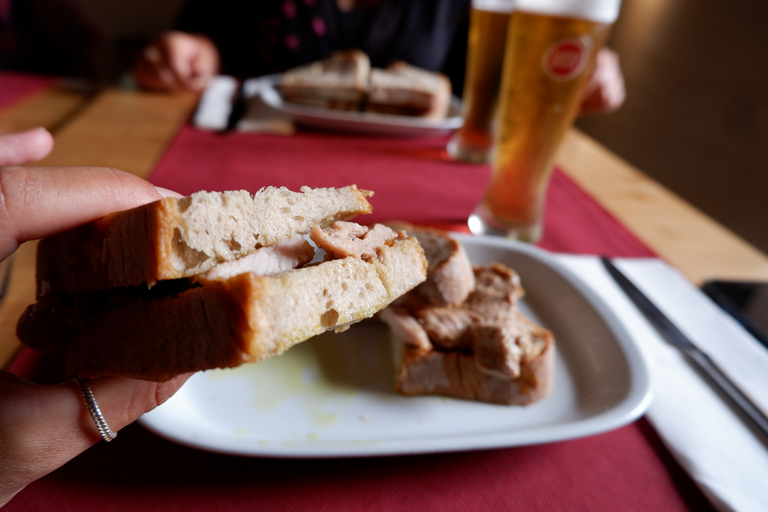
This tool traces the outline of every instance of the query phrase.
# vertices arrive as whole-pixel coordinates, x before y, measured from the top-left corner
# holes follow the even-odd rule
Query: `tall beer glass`
[[[506,46],[500,97],[499,114],[491,179],[483,199],[469,219],[469,226],[472,233],[500,235],[531,242],[537,241],[542,233],[544,199],[556,151],[577,116],[583,92],[593,68],[597,51],[605,43],[611,26],[618,15],[621,0],[519,0],[511,20]]]
[[[489,162],[493,145],[493,126],[497,108],[505,44],[510,15],[516,0],[473,0],[471,9],[467,59],[463,95],[463,125],[455,133],[448,145],[448,152],[453,158],[467,162],[482,163]]]

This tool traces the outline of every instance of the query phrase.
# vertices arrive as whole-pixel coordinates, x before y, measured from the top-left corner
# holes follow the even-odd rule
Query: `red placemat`
[[[112,444],[99,444],[54,473],[32,484],[9,503],[5,510],[151,511],[216,509],[232,511],[247,510],[455,510],[642,511],[711,510],[711,506],[667,452],[646,421],[642,420],[601,435],[544,445],[480,451],[402,457],[318,460],[284,460],[234,457],[197,451],[158,438],[136,424],[124,429]],[[252,191],[266,185],[309,186],[338,186],[353,183],[376,191],[372,221],[396,219],[461,227],[483,192],[489,168],[447,161],[444,150],[446,139],[384,139],[303,132],[291,137],[238,134],[223,136],[187,128],[182,130],[150,179],[156,184],[182,192],[242,188]],[[562,173],[556,171],[549,189],[543,245],[550,250],[628,256],[651,256],[651,252]],[[29,359],[20,358],[18,365],[32,371]]]
[[[197,451],[165,441],[136,425],[123,429],[111,444],[100,443],[55,473],[29,486],[6,506],[5,511],[37,510],[90,512],[131,511],[263,510],[268,511],[442,511],[545,510],[550,512],[584,510],[613,512],[707,510],[705,502],[684,502],[674,478],[645,436],[642,426],[627,427],[596,436],[553,444],[505,449],[400,457],[318,460],[298,460],[242,458]]]
[[[47,76],[35,75],[11,72],[0,72],[0,109],[10,106],[30,96],[40,92],[53,85],[55,78]]]
[[[369,223],[396,219],[463,229],[467,218],[484,193],[491,166],[459,163],[450,160],[445,150],[447,137],[404,139],[339,135],[320,132],[300,132],[294,136],[235,134],[221,135],[184,127],[151,177],[152,183],[187,194],[200,190],[244,189],[254,192],[264,186],[285,186],[296,191],[302,186],[321,187],[355,185],[374,191],[373,214],[357,220]],[[553,251],[620,256],[653,256],[652,252],[560,171],[556,169],[548,189],[544,237],[539,245]]]
[[[301,132],[293,136],[233,134],[223,136],[188,128],[183,129],[151,177],[153,183],[186,194],[199,190],[245,189],[253,192],[264,186],[284,186],[297,191],[301,186],[320,187],[335,187],[355,184],[361,188],[376,191],[371,201],[374,213],[357,220],[371,223],[394,218],[416,222],[462,222],[482,192],[488,173],[488,168],[454,163],[446,158],[444,138],[406,139],[337,135],[319,132]]]

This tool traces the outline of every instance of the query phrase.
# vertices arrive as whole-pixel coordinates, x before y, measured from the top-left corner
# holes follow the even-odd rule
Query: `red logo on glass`
[[[568,39],[570,40],[559,41],[553,44],[545,54],[543,64],[545,72],[551,78],[558,81],[566,81],[578,76],[585,66],[587,61],[587,54],[588,50],[583,41],[576,39]]]

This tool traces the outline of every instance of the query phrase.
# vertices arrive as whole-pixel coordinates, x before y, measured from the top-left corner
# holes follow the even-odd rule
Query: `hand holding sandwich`
[[[426,279],[427,259],[417,239],[379,224],[371,228],[348,221],[354,216],[372,212],[371,192],[352,185],[340,188],[302,188],[298,193],[283,187],[264,187],[252,195],[246,190],[214,192],[200,191],[186,197],[166,197],[146,181],[113,169],[8,167],[0,170],[0,257],[10,255],[24,241],[42,238],[37,247],[37,302],[26,309],[16,326],[19,339],[32,349],[64,353],[66,376],[80,385],[34,386],[8,373],[0,374],[0,451],[7,459],[0,462],[0,504],[26,485],[63,464],[99,439],[112,440],[114,432],[168,399],[191,372],[264,361],[322,332],[342,330],[372,316]],[[46,152],[38,148],[7,159],[19,164]],[[21,136],[28,143],[32,137],[46,138],[34,133]]]
[[[53,139],[43,128],[20,133],[0,136],[0,166],[0,187],[0,258],[7,258],[21,243],[61,232],[114,211],[123,210],[161,199],[166,192],[160,191],[144,180],[118,170],[87,167],[64,168],[16,167],[46,156],[53,146]],[[25,381],[8,372],[0,372],[0,507],[6,503],[25,486],[59,467],[101,439],[92,419],[86,409],[76,383],[69,382],[54,386],[38,386]],[[119,430],[167,399],[182,385],[189,375],[184,375],[162,383],[120,378],[104,378],[88,382],[112,430]]]

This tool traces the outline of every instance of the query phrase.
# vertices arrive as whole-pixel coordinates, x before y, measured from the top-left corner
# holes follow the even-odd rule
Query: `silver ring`
[[[101,436],[106,442],[110,442],[116,438],[117,433],[111,430],[103,416],[95,400],[93,393],[87,383],[79,379],[76,380],[88,410],[92,417]]]

